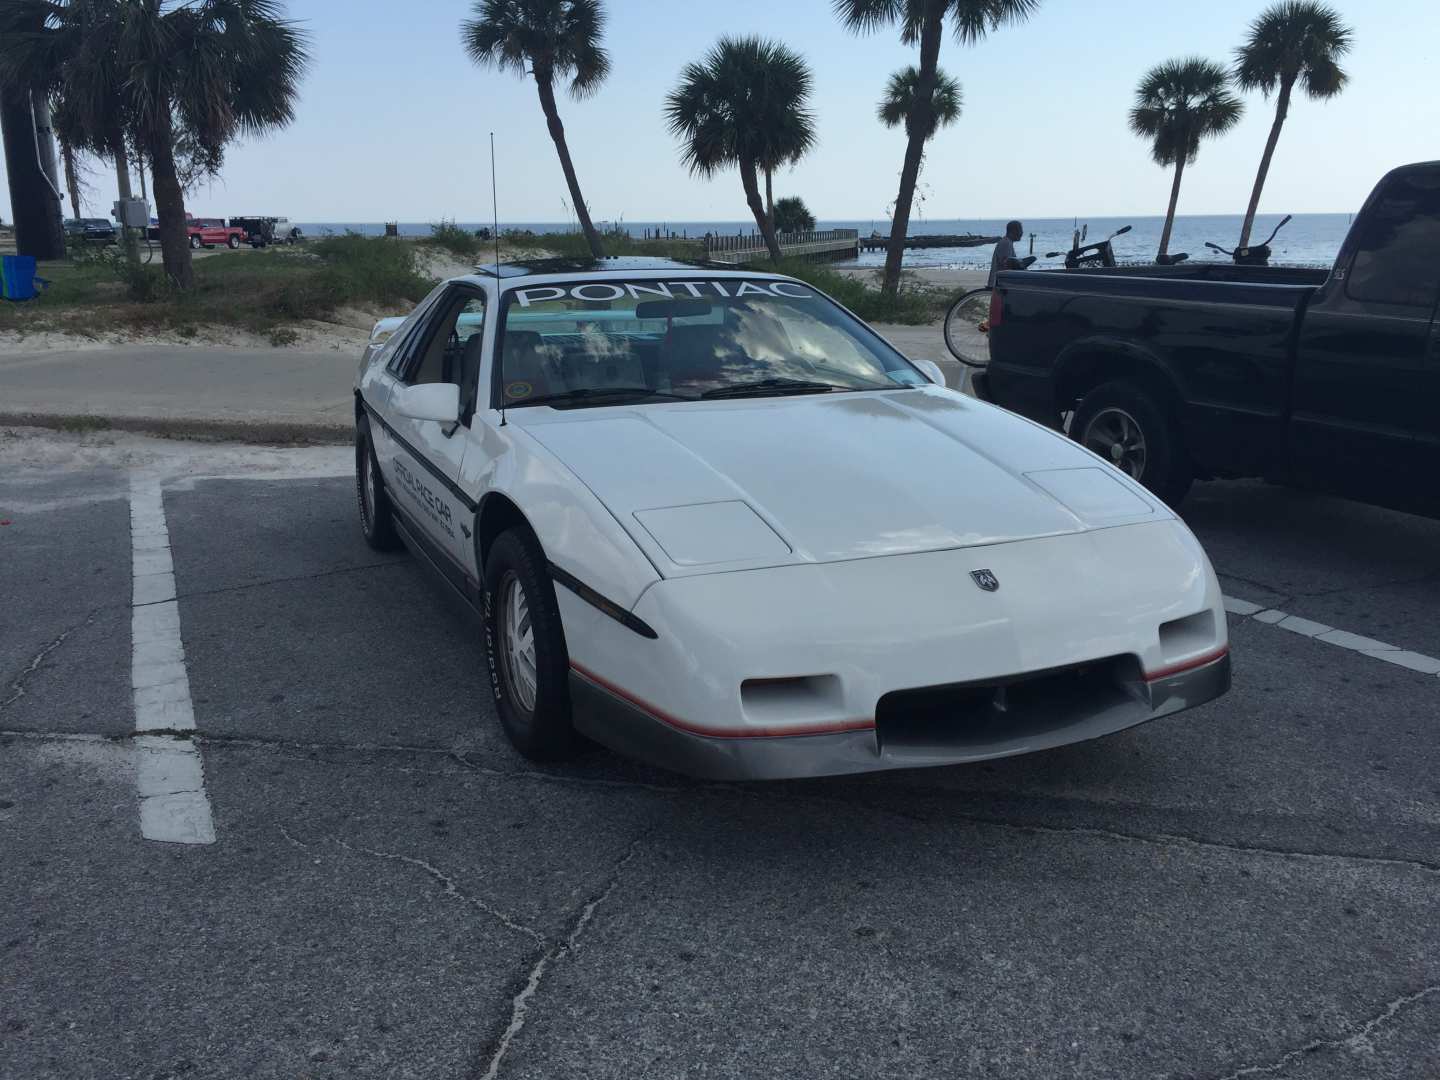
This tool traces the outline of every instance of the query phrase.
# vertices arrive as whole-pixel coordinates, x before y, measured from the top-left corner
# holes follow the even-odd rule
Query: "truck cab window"
[[[1354,300],[1432,309],[1440,292],[1440,177],[1433,173],[1396,176],[1385,185],[1362,222],[1346,284],[1346,294]]]

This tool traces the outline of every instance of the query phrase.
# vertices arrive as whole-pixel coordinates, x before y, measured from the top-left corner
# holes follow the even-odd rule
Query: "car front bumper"
[[[1171,518],[1147,524],[955,550],[669,579],[650,587],[632,610],[657,636],[645,639],[562,589],[558,591],[569,649],[575,722],[586,735],[618,751],[694,775],[726,779],[804,777],[976,761],[1040,750],[1106,735],[1214,699],[1230,685],[1224,600],[1204,553],[1184,525]],[[999,585],[991,591],[972,578],[992,573]]]
[[[1228,651],[1188,670],[1157,679],[1116,685],[1115,693],[1075,699],[1066,706],[1018,719],[1012,732],[976,736],[961,719],[947,732],[933,732],[930,737],[888,739],[880,725],[815,734],[755,737],[702,735],[679,727],[593,674],[571,668],[570,687],[578,728],[617,752],[684,774],[711,780],[744,781],[805,778],[978,762],[1044,750],[1105,736],[1215,700],[1231,687],[1231,665]]]

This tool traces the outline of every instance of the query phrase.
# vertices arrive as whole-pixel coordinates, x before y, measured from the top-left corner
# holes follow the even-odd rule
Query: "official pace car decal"
[[[394,460],[396,472],[401,481],[401,487],[410,498],[432,522],[444,531],[448,537],[454,538],[453,521],[453,513],[448,501],[436,493],[407,467],[402,459],[397,456]]]
[[[505,387],[505,393],[508,398],[513,399],[521,399],[529,397],[533,392],[533,387],[531,383],[526,381],[515,381],[508,383]]]
[[[567,286],[540,286],[516,290],[515,295],[520,307],[527,307],[533,304],[570,298],[584,301],[599,302],[628,298],[657,297],[675,299],[678,294],[672,290],[685,290],[677,296],[681,299],[705,299],[712,295],[724,298],[734,298],[751,296],[796,299],[812,299],[816,294],[798,283],[784,281],[764,282],[740,281],[683,281],[634,283],[590,282]]]

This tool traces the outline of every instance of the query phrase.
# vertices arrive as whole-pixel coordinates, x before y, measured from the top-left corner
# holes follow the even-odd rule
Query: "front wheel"
[[[944,324],[944,338],[948,349],[957,360],[970,367],[983,368],[990,363],[989,317],[993,290],[987,287],[970,290],[962,295],[949,307]]]
[[[1145,486],[1171,506],[1178,505],[1184,498],[1194,480],[1194,468],[1185,450],[1179,425],[1166,407],[1146,388],[1131,380],[1117,380],[1103,384],[1087,393],[1078,404],[1070,429],[1071,437]]]
[[[391,504],[378,464],[370,434],[368,420],[363,417],[357,422],[356,449],[357,498],[362,533],[368,546],[377,551],[392,551],[401,547],[401,541],[395,526]]]
[[[201,238],[197,235],[192,235],[189,239],[189,245],[192,250],[199,250],[202,246]]]
[[[238,250],[241,243],[239,237],[232,234],[227,238],[227,246],[232,250]]]
[[[526,757],[536,761],[559,760],[575,755],[581,743],[573,728],[568,679],[569,659],[553,584],[538,542],[528,529],[517,527],[505,531],[493,542],[485,563],[484,627],[492,690],[500,721],[511,743]]]

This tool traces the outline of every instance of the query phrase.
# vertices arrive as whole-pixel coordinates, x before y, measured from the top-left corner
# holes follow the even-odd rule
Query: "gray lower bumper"
[[[1043,750],[1109,735],[1210,701],[1226,693],[1232,680],[1229,654],[1205,665],[1155,681],[1132,685],[1100,700],[1077,701],[1041,728],[977,742],[961,738],[886,744],[876,729],[829,734],[746,738],[715,738],[686,732],[657,717],[572,669],[570,684],[576,727],[589,737],[622,754],[695,777],[719,780],[763,780],[812,777],[975,762]]]

